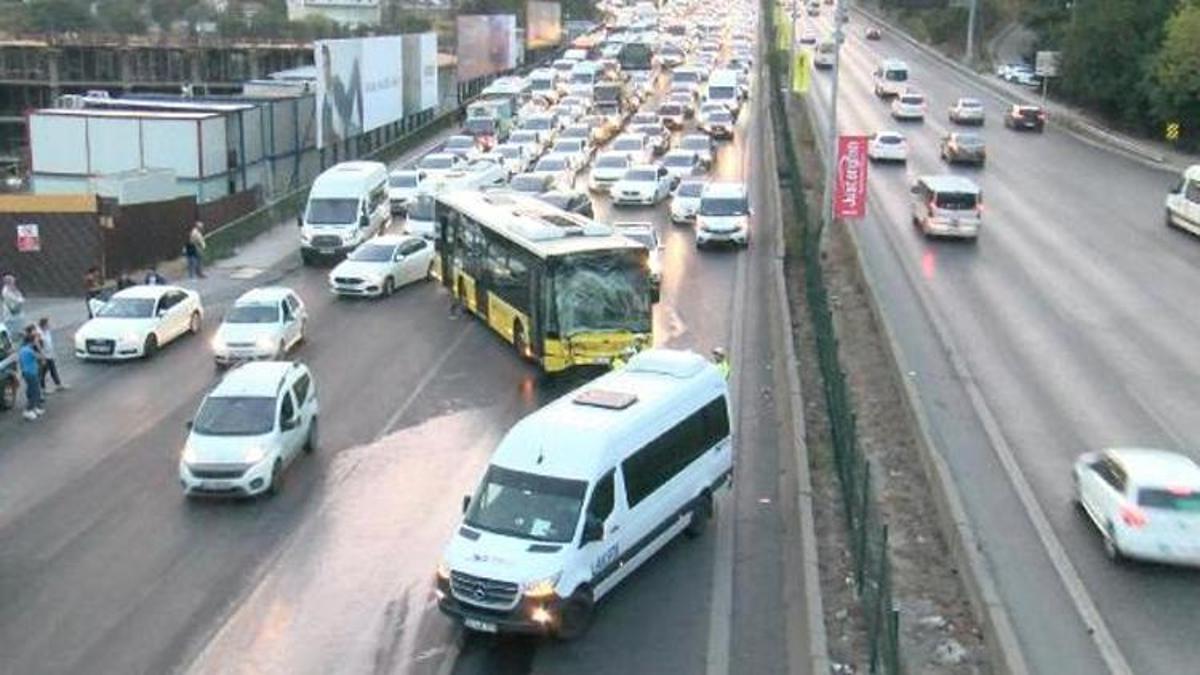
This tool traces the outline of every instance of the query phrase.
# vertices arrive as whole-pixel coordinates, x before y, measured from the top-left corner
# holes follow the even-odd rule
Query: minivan
[[[498,444],[474,494],[464,498],[464,513],[437,568],[435,593],[440,610],[473,631],[548,634],[571,640],[587,628],[596,603],[680,533],[699,537],[713,514],[716,494],[732,480],[733,454],[728,388],[725,378],[710,361],[693,352],[651,348],[632,357],[627,364],[563,396],[519,421]]]
[[[873,76],[874,86],[874,92],[877,97],[886,98],[900,95],[907,87],[909,73],[907,65],[902,61],[894,59],[888,59],[881,62],[874,72]]]
[[[320,257],[341,258],[363,241],[389,228],[393,219],[388,191],[388,172],[385,163],[365,161],[352,161],[338,164],[319,175],[312,185],[301,223],[300,250],[304,264],[311,264]]]
[[[911,187],[912,201],[912,220],[926,236],[941,236],[976,239],[982,220],[982,196],[980,188],[968,178],[954,175],[926,175],[918,178]]]
[[[244,364],[230,371],[204,399],[194,419],[188,423],[189,433],[179,463],[178,474],[186,496],[249,496],[278,493],[283,486],[283,471],[303,452],[316,450],[319,407],[315,384],[308,368],[301,363],[284,361],[258,361]]]
[[[739,88],[738,75],[737,71],[726,69],[714,70],[708,81],[705,102],[711,102],[722,103],[736,116],[739,110],[741,101]]]

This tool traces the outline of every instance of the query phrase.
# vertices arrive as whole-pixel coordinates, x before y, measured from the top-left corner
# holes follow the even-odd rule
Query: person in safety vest
[[[720,347],[717,347],[712,350],[712,361],[725,379],[729,380],[731,367],[724,349]]]

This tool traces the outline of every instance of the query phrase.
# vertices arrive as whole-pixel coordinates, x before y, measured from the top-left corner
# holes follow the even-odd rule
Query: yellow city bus
[[[516,348],[521,357],[537,362],[548,373],[558,372],[574,366],[604,364],[637,342],[651,343],[653,290],[646,247],[617,233],[613,227],[567,213],[530,196],[503,192],[453,191],[436,195],[438,277],[460,303]]]

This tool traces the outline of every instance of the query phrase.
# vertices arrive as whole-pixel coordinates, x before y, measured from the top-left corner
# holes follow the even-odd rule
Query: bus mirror
[[[471,499],[471,497],[468,493],[468,495],[463,495],[462,500],[462,512],[465,514],[469,507]]]
[[[581,541],[581,546],[594,541],[602,541],[604,533],[603,523],[599,519],[590,514],[585,517],[585,521]]]
[[[369,226],[369,218],[366,214],[360,215],[359,223],[359,227],[364,229]]]

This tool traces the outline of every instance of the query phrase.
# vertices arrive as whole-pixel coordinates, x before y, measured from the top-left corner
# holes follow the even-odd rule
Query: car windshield
[[[924,101],[923,97],[914,95],[906,95],[899,98],[902,103],[908,105],[918,105],[923,103]]]
[[[320,198],[309,200],[305,219],[306,223],[312,225],[335,224],[347,224],[354,223],[357,219],[359,200],[352,198]]]
[[[638,151],[642,149],[643,144],[641,138],[624,138],[615,140],[612,147],[616,150],[623,151]]]
[[[427,157],[422,159],[418,166],[423,169],[434,169],[432,170],[451,169],[454,165],[454,160],[449,157],[442,157]]]
[[[885,79],[894,82],[902,82],[907,81],[907,71],[903,70],[890,70],[885,73]]]
[[[710,149],[710,143],[707,137],[687,136],[682,139],[679,148],[698,151],[706,151]]]
[[[626,249],[596,253],[582,253],[557,259],[553,274],[553,285],[550,289],[554,312],[547,325],[547,331],[568,338],[580,332],[611,332],[615,331],[648,332],[651,326],[651,286],[646,250],[640,248],[631,250]]]
[[[536,132],[530,131],[518,131],[511,134],[509,140],[514,143],[526,144],[539,142],[539,138]]]
[[[964,108],[981,108],[983,104],[979,101],[974,99],[959,99],[959,107]]]
[[[193,424],[192,431],[200,435],[223,436],[245,436],[266,434],[274,428],[275,410],[275,399],[268,397],[239,396],[235,397],[219,397],[209,396],[203,403]]]
[[[569,139],[577,139],[582,140],[588,138],[591,132],[588,127],[570,127],[562,132],[560,135],[560,139],[568,140]]]
[[[690,155],[669,155],[663,160],[664,165],[674,167],[686,167],[691,166],[694,162],[694,156],[689,154]]]
[[[656,170],[648,169],[635,169],[627,172],[624,177],[625,181],[636,182],[655,182],[657,178]]]
[[[522,152],[520,147],[514,146],[501,146],[496,149],[496,152],[506,159],[518,159],[522,157]]]
[[[1138,504],[1145,507],[1196,514],[1200,514],[1200,489],[1192,489],[1180,488],[1176,489],[1148,488],[1143,488],[1138,491]]]
[[[496,126],[495,120],[487,118],[473,118],[466,121],[465,128],[470,131],[477,134],[489,134],[494,133]],[[469,145],[464,145],[461,141],[457,144],[469,147]]]
[[[349,260],[359,262],[383,262],[390,261],[395,247],[391,245],[372,244],[368,244],[359,247],[352,252],[348,257]]]
[[[595,168],[624,168],[628,166],[629,161],[626,155],[606,155],[598,158],[595,164]]]
[[[971,210],[976,208],[977,198],[976,194],[968,192],[939,192],[936,196],[934,202],[937,208],[952,210]]]
[[[528,129],[538,131],[551,129],[554,123],[552,119],[548,118],[535,118],[525,121],[524,126]]]
[[[957,144],[962,147],[978,148],[984,146],[984,141],[981,136],[970,134],[960,134],[957,138]]]
[[[659,107],[659,115],[674,117],[682,114],[682,110],[681,106],[674,104],[667,104]]]
[[[389,186],[395,188],[401,188],[416,187],[419,183],[417,174],[398,174],[389,177]]]
[[[672,84],[679,83],[687,84],[694,83],[698,83],[700,79],[699,73],[695,71],[677,71],[672,74],[671,82]]]
[[[153,316],[156,301],[152,298],[118,298],[111,299],[96,315],[105,318],[149,318]]]
[[[904,139],[902,137],[894,135],[881,135],[877,137],[877,141],[882,144],[898,144],[902,143]]]
[[[533,175],[518,175],[513,178],[510,183],[510,188],[519,192],[534,192],[539,193],[545,190],[546,186],[546,182],[541,177]]]
[[[681,183],[676,191],[676,195],[682,197],[698,197],[702,194],[704,183],[696,182],[690,183]]]
[[[241,305],[235,305],[225,317],[223,322],[233,324],[251,324],[276,323],[279,318],[279,306],[271,304],[245,304]]]
[[[469,149],[474,147],[475,143],[474,139],[470,137],[452,137],[446,141],[445,147],[448,149]]]
[[[577,152],[581,150],[583,146],[582,140],[574,139],[564,139],[555,144],[553,151],[556,152],[566,152],[568,153]]]
[[[429,222],[434,220],[436,199],[431,195],[419,195],[414,203],[410,203],[406,217],[410,220],[425,222]]]
[[[714,111],[709,114],[709,118],[710,122],[726,123],[732,121],[732,115],[727,111],[721,110],[719,111]]]
[[[640,113],[633,116],[630,123],[637,125],[643,125],[658,124],[658,116],[655,114],[648,114]]]
[[[1029,118],[1036,118],[1039,114],[1041,110],[1034,108],[1021,108],[1018,112],[1022,117]]]
[[[563,479],[512,470],[492,465],[488,470],[469,506],[464,521],[465,525],[497,534],[548,542],[565,543],[571,541],[574,536],[587,485],[584,481]]]
[[[622,234],[628,238],[633,240],[641,244],[649,249],[657,247],[653,235],[649,230],[643,229],[636,229],[630,228],[622,230]]]
[[[736,93],[735,88],[728,86],[709,86],[708,95],[711,99],[730,99],[735,97]]]
[[[566,168],[567,165],[566,160],[559,158],[546,158],[539,161],[536,166],[536,171],[560,171]]]
[[[702,199],[698,212],[703,216],[722,217],[742,216],[748,214],[748,205],[745,198],[733,197],[711,197]]]

